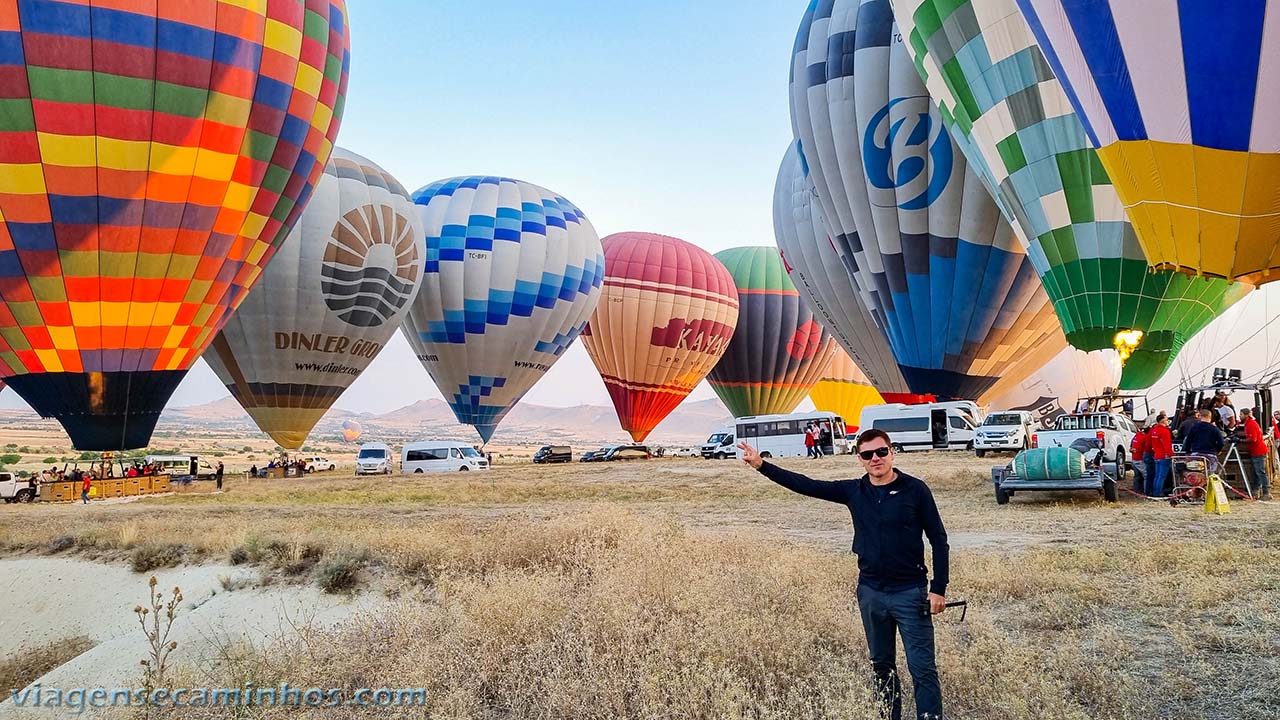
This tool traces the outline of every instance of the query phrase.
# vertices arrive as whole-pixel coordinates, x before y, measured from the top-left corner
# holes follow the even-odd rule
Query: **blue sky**
[[[772,191],[777,168],[791,135],[786,89],[791,45],[806,2],[662,1],[627,3],[569,0],[531,3],[512,0],[348,0],[352,44],[352,63],[346,107],[338,144],[378,162],[411,191],[443,177],[474,174],[500,174],[539,184],[562,194],[583,209],[601,236],[624,230],[654,231],[681,237],[713,252],[738,245],[772,244]],[[399,334],[336,404],[357,411],[387,412],[414,399],[441,397]],[[580,344],[575,344],[525,400],[553,406],[609,402],[602,382]],[[207,366],[198,361],[170,404],[177,406],[208,402],[228,394]],[[25,406],[13,391],[2,393],[0,407]],[[714,397],[704,383],[693,397]]]

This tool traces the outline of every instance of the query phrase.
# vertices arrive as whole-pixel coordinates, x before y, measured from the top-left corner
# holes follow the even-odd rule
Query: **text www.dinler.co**
[[[419,706],[428,704],[426,688],[294,688],[285,683],[272,687],[257,687],[250,684],[235,688],[165,688],[148,690],[141,688],[53,688],[36,683],[22,690],[11,690],[10,699],[15,708],[59,708],[79,714],[93,708],[142,706],[197,707],[382,707]]]

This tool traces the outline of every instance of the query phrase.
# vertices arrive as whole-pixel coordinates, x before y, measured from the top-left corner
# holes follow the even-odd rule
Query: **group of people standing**
[[[830,423],[808,423],[805,428],[805,444],[808,457],[817,458],[834,454],[834,437],[830,427]]]
[[[1259,499],[1270,500],[1267,460],[1271,451],[1255,411],[1248,408],[1237,411],[1231,404],[1229,396],[1218,394],[1210,405],[1196,409],[1183,409],[1175,431],[1171,418],[1164,412],[1158,413],[1152,422],[1141,428],[1132,441],[1131,451],[1136,467],[1135,489],[1151,497],[1165,497],[1172,491],[1174,443],[1181,444],[1181,454],[1205,457],[1210,473],[1217,470],[1219,456],[1229,441],[1237,443],[1248,460],[1253,476],[1253,491]],[[1280,410],[1273,414],[1271,429],[1274,438],[1280,441]]]

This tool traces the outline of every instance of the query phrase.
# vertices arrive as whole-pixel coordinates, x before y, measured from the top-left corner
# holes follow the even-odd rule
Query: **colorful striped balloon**
[[[605,279],[600,302],[582,335],[585,346],[605,384],[623,428],[639,443],[700,383],[725,353],[739,318],[739,300],[733,279],[723,265],[703,249],[676,238],[649,233],[625,232],[607,236],[602,242],[605,254]]]
[[[177,384],[248,291],[304,207],[330,153],[339,126],[349,63],[345,1],[117,0],[92,6],[82,0],[1,0],[0,13],[0,375],[40,414],[58,418],[79,450],[106,450],[146,446],[159,414]]]
[[[1259,0],[1017,0],[1023,14],[1116,187],[1151,264],[1195,274],[1260,284],[1280,278],[1280,100],[1280,5]]]
[[[947,131],[896,30],[889,0],[811,0],[798,31],[792,62],[790,94],[793,128],[801,141],[814,185],[836,238],[836,247],[853,253],[848,265],[873,317],[885,331],[909,387],[914,393],[977,400],[1002,378],[1030,375],[1067,345],[1057,317],[1016,236]]]
[[[712,388],[735,417],[790,413],[808,394],[826,369],[837,348],[835,341],[816,320],[790,279],[775,247],[741,247],[728,249],[715,255],[727,268],[736,285],[740,306],[737,327],[724,355],[708,376]]]
[[[992,190],[1006,219],[1013,225],[1048,294],[1070,344],[1087,351],[1113,348],[1119,339],[1127,355],[1119,386],[1126,389],[1148,388],[1167,372],[1184,343],[1250,290],[1249,286],[1150,268],[1122,204],[1065,93],[1012,0],[898,0],[893,8],[916,65],[966,158]]]

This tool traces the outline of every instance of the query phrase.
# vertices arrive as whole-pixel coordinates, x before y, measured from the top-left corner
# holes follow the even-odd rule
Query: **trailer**
[[[1086,438],[1077,441],[1070,447],[1039,448],[1022,451],[1007,465],[992,468],[991,475],[997,504],[1006,505],[1017,492],[1038,491],[1095,491],[1108,502],[1118,501],[1117,462],[1105,462],[1100,441]]]

